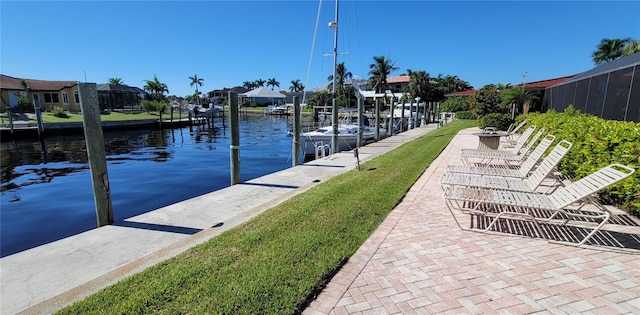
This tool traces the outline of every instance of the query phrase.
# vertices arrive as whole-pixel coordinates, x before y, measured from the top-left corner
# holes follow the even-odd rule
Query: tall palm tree
[[[394,71],[398,70],[400,68],[395,67],[395,63],[391,61],[390,57],[378,56],[373,56],[374,62],[369,66],[370,70],[368,74],[370,75],[369,84],[375,89],[376,93],[385,92],[385,104],[386,102],[386,91],[388,87],[387,77]]]
[[[600,44],[596,45],[596,50],[592,54],[593,61],[597,65],[611,61],[619,58],[623,56],[623,50],[626,44],[632,40],[630,38],[618,39],[608,39],[606,38],[601,40]]]
[[[347,71],[346,67],[344,62],[337,64],[336,69],[336,94],[341,95],[344,91],[344,86],[347,80],[352,79],[352,73]],[[333,75],[329,75],[327,80],[331,82],[328,86],[327,89],[331,91],[333,90]]]
[[[270,78],[270,80],[269,78],[266,84],[268,88],[270,85],[272,90],[276,87],[279,87],[280,85],[280,83],[274,78]]]
[[[300,81],[299,79],[295,80],[292,80],[291,83],[292,84],[289,89],[292,92],[300,92],[304,91],[304,86]]]
[[[631,55],[635,53],[640,52],[640,40],[630,40],[625,46],[623,49],[622,54],[624,56],[626,56]]]
[[[254,81],[254,84],[256,88],[259,87],[263,87],[265,85],[266,81],[262,79],[259,79]]]
[[[408,72],[410,77],[410,81],[407,87],[409,94],[411,94],[412,98],[420,97],[424,101],[430,101],[431,91],[432,89],[431,78],[427,72],[422,70],[420,71],[411,71],[409,68]]]
[[[143,89],[148,92],[151,99],[159,101],[165,101],[166,97],[165,97],[164,93],[169,93],[168,86],[164,83],[160,82],[155,74],[154,75],[153,80],[145,80],[145,85]]]
[[[203,84],[204,79],[202,78],[198,78],[196,73],[193,77],[189,77],[190,81],[191,79],[190,86],[191,87],[193,87],[195,84],[195,92],[196,102],[199,106],[199,97],[198,86],[202,86],[204,83]]]
[[[108,78],[108,84],[113,85],[124,85],[124,82],[122,78],[116,77],[111,77],[113,78]]]

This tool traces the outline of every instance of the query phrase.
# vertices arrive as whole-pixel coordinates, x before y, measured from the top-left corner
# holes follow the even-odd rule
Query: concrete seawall
[[[272,207],[337,175],[357,168],[353,152],[342,152],[330,156],[258,178],[133,217],[113,225],[102,227],[5,257],[0,259],[1,297],[0,314],[26,313],[51,313],[124,278],[178,254],[250,219]],[[360,148],[359,157],[361,162],[365,162],[435,129],[437,124],[423,126]]]

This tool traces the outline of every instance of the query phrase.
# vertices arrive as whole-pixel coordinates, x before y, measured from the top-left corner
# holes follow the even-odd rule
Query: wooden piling
[[[395,105],[393,100],[392,98],[391,103],[389,119],[390,124],[389,122],[387,133],[388,136],[392,136],[394,127],[393,125],[394,107]]]
[[[380,114],[379,99],[376,99],[375,102],[375,116],[376,122],[380,122]],[[375,135],[375,140],[378,141],[380,140],[380,124],[378,123],[376,124]]]
[[[300,144],[301,122],[301,111],[299,98],[297,96],[293,96],[294,117],[293,122],[293,129],[292,156],[293,154],[292,162],[292,166],[296,166],[300,164]]]
[[[114,221],[107,168],[103,133],[100,118],[100,111],[96,87],[96,83],[78,83],[86,146],[92,180],[92,184],[96,209],[96,214],[98,227],[115,223]]]
[[[357,140],[356,147],[359,148],[363,145],[363,129],[364,121],[363,123],[364,107],[364,101],[362,98],[358,98],[358,128]]]
[[[231,132],[230,137],[231,141],[230,148],[231,179],[231,185],[234,185],[240,183],[240,172],[239,149],[239,145],[240,141],[239,136],[239,113],[238,104],[237,93],[232,92],[228,92],[228,96],[230,107],[230,122]]]

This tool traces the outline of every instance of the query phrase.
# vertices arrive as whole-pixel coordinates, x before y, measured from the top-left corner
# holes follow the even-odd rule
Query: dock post
[[[296,166],[300,164],[300,144],[301,122],[301,111],[299,98],[297,96],[293,96],[294,117],[293,122],[294,122],[293,127],[293,137],[292,152],[293,156],[292,161],[292,166]]]
[[[393,125],[394,107],[395,105],[393,100],[392,98],[390,109],[390,123],[388,126],[388,130],[387,132],[390,137],[393,133],[394,126]],[[400,132],[402,131],[401,129]]]
[[[363,106],[364,108],[363,99],[359,97],[358,100],[358,129],[356,147],[359,148],[362,146],[363,134],[363,123],[364,125],[363,119],[364,113]]]
[[[42,116],[41,109],[39,102],[34,102],[34,109],[36,117],[37,124],[38,130],[38,134],[41,141],[43,141],[43,137],[44,127]]]
[[[98,227],[115,223],[114,221],[107,168],[103,133],[100,118],[100,111],[96,87],[96,83],[78,83],[79,93],[81,104],[81,108],[87,153],[90,167]]]
[[[380,119],[380,114],[379,99],[376,99],[375,102],[375,109],[376,123],[377,121],[375,135],[375,140],[378,141],[380,140],[380,123],[379,125]]]
[[[333,128],[332,141],[332,154],[340,152],[338,140],[338,111],[337,100],[334,91],[334,95],[332,101],[332,124]]]
[[[238,102],[236,93],[232,92],[228,92],[228,97],[230,104],[230,118],[231,131],[230,138],[231,142],[230,147],[231,178],[231,185],[234,185],[240,183],[240,176],[239,153],[239,117]]]

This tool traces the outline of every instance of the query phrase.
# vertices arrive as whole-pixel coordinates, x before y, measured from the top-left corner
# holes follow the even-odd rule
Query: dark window
[[[589,92],[589,84],[590,80],[591,79],[587,78],[577,82],[577,85],[575,95],[574,108],[579,109],[583,113],[586,109],[586,102]]]
[[[609,73],[590,78],[591,79],[589,91],[585,113],[591,114],[597,116],[601,116],[607,86],[608,74]]]
[[[44,99],[45,103],[59,103],[59,97],[58,93],[44,93]]]
[[[624,120],[626,110],[633,71],[633,67],[629,67],[627,68],[616,71],[610,73],[602,118],[618,120]]]
[[[577,82],[570,82],[572,83],[566,84],[566,89],[564,94],[563,103],[563,104],[565,108],[569,106],[570,105],[574,105],[574,109],[575,108],[574,101],[576,89]]]
[[[640,65],[636,65],[633,77],[632,85],[631,85],[627,111],[626,116],[626,121],[631,121],[640,122]]]

